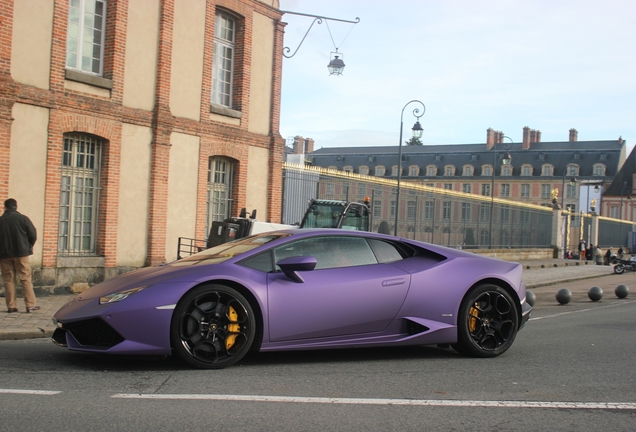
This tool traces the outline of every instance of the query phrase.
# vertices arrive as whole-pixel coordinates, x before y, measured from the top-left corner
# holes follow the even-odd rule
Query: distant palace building
[[[618,218],[621,211],[616,209],[616,186],[611,184],[626,160],[625,140],[621,139],[598,141],[579,141],[577,129],[570,129],[568,142],[541,142],[541,131],[524,127],[522,143],[504,142],[504,133],[488,128],[485,144],[467,144],[408,146],[402,145],[402,180],[453,191],[498,197],[538,205],[552,206],[552,190],[558,191],[557,203],[572,211],[587,213],[591,211],[590,204],[597,204],[596,208],[602,215]],[[314,140],[297,136],[294,141],[293,149],[287,149],[289,161],[303,161],[309,165],[396,180],[398,173],[398,150],[396,146],[369,147],[343,147],[314,149]],[[627,186],[622,190],[626,202],[632,191],[634,164],[632,160],[630,173],[623,174]],[[612,207],[600,207],[607,188]],[[509,166],[502,162],[507,152],[511,157]]]

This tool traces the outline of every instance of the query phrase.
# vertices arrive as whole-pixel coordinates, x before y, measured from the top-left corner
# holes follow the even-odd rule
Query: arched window
[[[527,165],[523,165],[521,169],[521,175],[524,176],[532,176],[533,172],[533,168],[532,165],[531,165],[525,164]]]
[[[454,176],[455,172],[455,166],[451,165],[446,165],[444,170],[445,176]]]
[[[379,165],[375,167],[375,176],[384,176],[386,170],[384,166],[380,165]]]
[[[104,141],[99,137],[87,134],[75,133],[64,134],[62,156],[58,238],[58,253],[62,256],[97,255],[97,233],[98,227],[100,175],[101,167],[101,157]]]
[[[437,167],[434,165],[428,165],[426,169],[426,175],[429,176],[436,176],[437,174]]]
[[[575,164],[571,164],[567,166],[567,175],[570,176],[575,176],[579,175],[579,166]]]
[[[492,176],[493,174],[493,169],[491,165],[483,165],[482,168],[482,176]]]
[[[541,175],[544,176],[553,176],[553,166],[549,164],[546,164],[542,165],[542,171]]]
[[[343,169],[343,171],[349,173],[353,173],[353,171],[354,171],[352,166],[345,166]]]
[[[364,165],[359,167],[359,174],[364,175],[369,175],[369,167]]]
[[[420,168],[416,165],[412,165],[410,166],[409,167],[409,176],[414,177],[419,175]]]
[[[398,167],[399,166],[395,165],[393,166],[392,167],[392,176],[397,177],[398,175]]]
[[[471,165],[464,165],[463,168],[462,175],[465,176],[472,176],[474,171],[474,167]]]
[[[511,176],[512,174],[512,167],[508,165],[504,165],[501,170],[501,175],[504,176]]]

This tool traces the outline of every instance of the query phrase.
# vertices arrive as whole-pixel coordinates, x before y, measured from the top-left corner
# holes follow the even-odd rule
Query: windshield
[[[212,264],[220,263],[245,253],[262,245],[286,236],[290,234],[259,234],[219,245],[174,262],[169,266],[186,266]]]

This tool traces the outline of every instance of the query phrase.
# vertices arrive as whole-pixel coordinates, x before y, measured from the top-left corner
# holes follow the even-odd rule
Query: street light
[[[493,161],[492,170],[491,189],[490,193],[491,197],[490,218],[489,239],[489,249],[492,249],[492,242],[493,244],[492,235],[493,225],[494,203],[494,188],[496,171],[497,157],[497,143],[495,143],[492,148],[493,150]],[[513,142],[511,138],[507,136],[502,136],[510,141],[510,143],[499,143],[503,144],[505,153],[502,159],[502,165],[510,165],[512,157],[508,151],[512,148]]]
[[[412,136],[417,139],[421,138],[423,133],[423,129],[419,121],[420,118],[424,115],[426,108],[422,102],[418,100],[410,100],[403,108],[401,112],[401,122],[399,138],[398,165],[396,201],[395,208],[395,217],[394,236],[397,236],[398,226],[399,205],[402,162],[402,148],[403,126],[403,117],[406,107],[412,103],[420,104],[422,108],[422,112],[420,115],[420,107],[413,109],[413,114],[416,119],[416,122],[412,129]]]

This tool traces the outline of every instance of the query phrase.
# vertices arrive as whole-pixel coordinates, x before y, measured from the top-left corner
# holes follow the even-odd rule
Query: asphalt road
[[[233,431],[304,430],[308,431],[479,430],[508,431],[525,430],[577,431],[582,430],[633,431],[636,427],[636,381],[633,362],[636,357],[636,299],[616,299],[608,295],[599,304],[578,298],[564,307],[548,299],[558,287],[546,288],[544,304],[538,304],[533,318],[519,334],[511,350],[495,360],[465,358],[448,349],[421,347],[249,354],[238,366],[219,371],[193,370],[172,359],[93,356],[69,352],[43,339],[0,342],[0,431],[8,430],[213,430]]]

